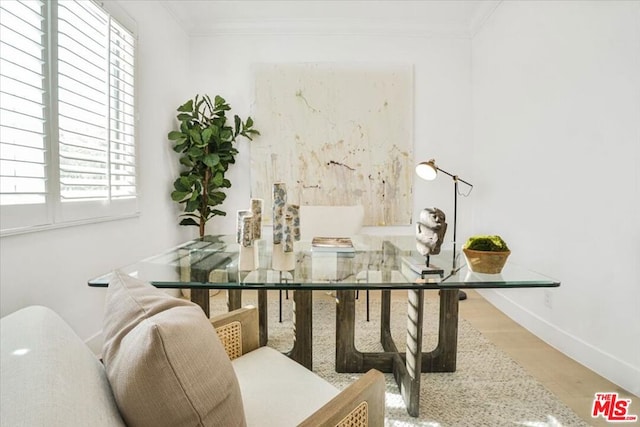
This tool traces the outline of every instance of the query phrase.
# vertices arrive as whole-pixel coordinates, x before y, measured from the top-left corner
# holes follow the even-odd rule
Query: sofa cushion
[[[247,426],[265,426],[265,420],[269,420],[268,425],[277,426],[296,426],[338,394],[339,390],[316,374],[270,347],[261,347],[231,361],[242,390]]]
[[[110,426],[124,426],[112,394],[103,365],[61,317],[50,309],[40,306],[32,306],[17,311],[0,319],[0,379],[0,426]]]
[[[245,426],[243,406],[237,379],[229,359],[214,329],[200,307],[188,301],[172,297],[149,284],[120,272],[115,272],[108,289],[103,332],[104,336],[103,358],[107,373],[117,404],[126,423],[131,426]]]

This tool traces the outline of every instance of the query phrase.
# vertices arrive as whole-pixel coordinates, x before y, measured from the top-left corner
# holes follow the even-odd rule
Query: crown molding
[[[275,0],[263,1],[247,0],[198,2],[193,0],[167,0],[159,2],[190,37],[269,35],[295,36],[299,35],[332,36],[366,35],[366,36],[440,38],[473,38],[482,28],[503,0],[415,1],[387,1],[375,3],[347,0],[336,2],[325,12],[331,2],[322,8],[317,8],[322,2],[309,0],[289,3]],[[408,6],[415,8],[415,13],[408,13]]]
[[[216,23],[205,29],[193,29],[187,32],[192,37],[243,35],[303,35],[326,36],[341,36],[356,35],[379,36],[447,38],[471,38],[468,29],[460,28],[426,26],[418,24],[360,21],[351,20],[342,22],[333,20],[297,20],[295,21],[243,21]]]
[[[485,1],[481,3],[476,12],[472,18],[469,27],[469,35],[472,39],[478,33],[500,5],[503,0],[492,0],[490,1]]]

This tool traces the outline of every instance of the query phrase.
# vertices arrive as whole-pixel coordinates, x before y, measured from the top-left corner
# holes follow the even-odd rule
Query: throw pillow
[[[190,302],[172,297],[149,284],[120,272],[115,272],[108,288],[103,331],[104,336],[103,357],[105,367],[119,410],[128,426],[246,426],[239,385],[230,361],[213,327],[199,306]]]

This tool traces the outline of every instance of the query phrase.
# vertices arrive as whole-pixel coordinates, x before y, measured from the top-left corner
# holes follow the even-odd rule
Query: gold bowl
[[[504,266],[511,251],[480,251],[463,248],[467,263],[471,271],[478,273],[493,274],[499,274]]]

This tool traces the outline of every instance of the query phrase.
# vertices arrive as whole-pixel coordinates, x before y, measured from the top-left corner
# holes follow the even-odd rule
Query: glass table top
[[[184,243],[159,254],[118,269],[125,273],[149,282],[160,288],[260,289],[299,289],[332,290],[348,288],[359,289],[390,289],[495,288],[556,287],[560,285],[559,281],[534,272],[508,261],[500,274],[488,274],[474,273],[468,267],[463,254],[457,254],[456,269],[453,268],[453,253],[445,251],[430,257],[430,269],[426,269],[425,258],[415,250],[415,236],[389,236],[361,235],[352,237],[353,250],[343,252],[312,247],[311,241],[295,242],[293,256],[296,260],[292,271],[278,271],[271,269],[273,243],[268,239],[255,241],[256,268],[249,271],[240,271],[238,267],[240,248],[235,235],[208,236]],[[89,286],[106,287],[110,279],[111,273],[89,280]]]

